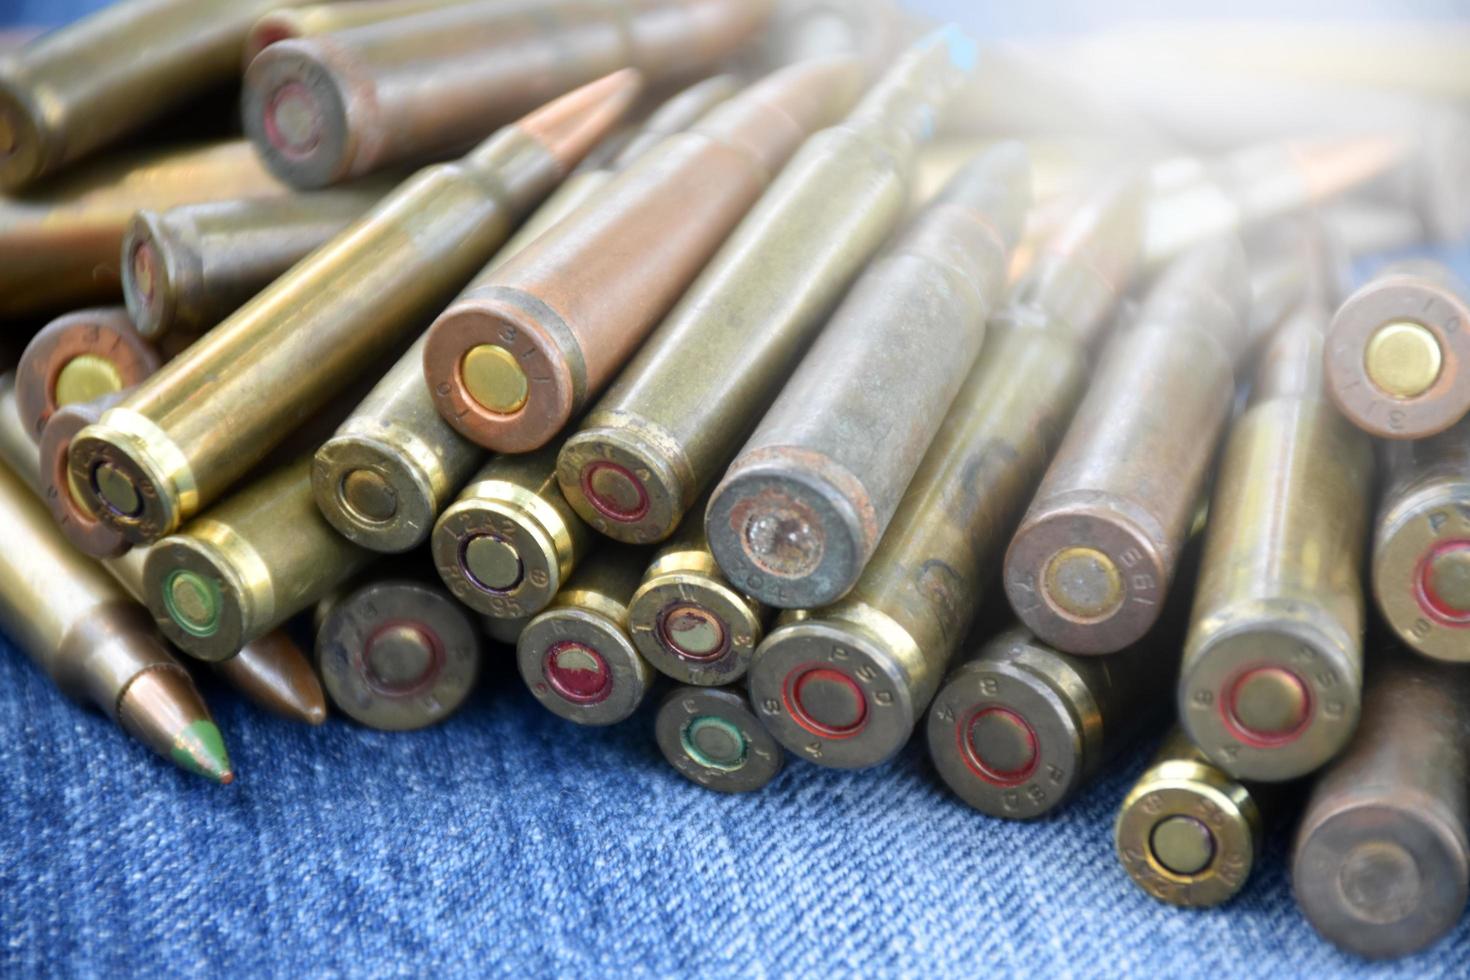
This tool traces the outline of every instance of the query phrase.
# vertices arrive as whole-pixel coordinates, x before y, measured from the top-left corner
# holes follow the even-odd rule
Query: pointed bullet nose
[[[222,784],[232,782],[234,774],[221,734],[185,670],[173,665],[150,669],[137,676],[122,694],[117,705],[117,717],[123,728],[155,752],[181,768]]]
[[[1301,169],[1303,180],[1313,203],[1331,199],[1384,173],[1403,162],[1410,153],[1410,146],[1404,141],[1383,137],[1370,137],[1293,143],[1289,149]]]
[[[543,145],[565,170],[570,170],[599,142],[604,138],[631,109],[643,88],[643,76],[635,69],[625,67],[562,96],[522,118],[516,125]]]
[[[313,726],[323,724],[327,716],[326,698],[320,682],[307,657],[283,630],[277,630],[249,644],[234,657],[215,665],[218,673],[253,702],[284,718]]]

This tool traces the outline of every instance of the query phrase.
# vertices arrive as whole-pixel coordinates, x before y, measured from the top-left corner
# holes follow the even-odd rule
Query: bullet
[[[610,546],[596,552],[558,594],[550,606],[527,624],[517,641],[517,661],[522,678],[539,701],[554,714],[580,725],[605,726],[625,720],[639,707],[654,684],[657,675],[632,644],[627,628],[628,606],[649,557],[645,550]]]
[[[325,696],[308,661],[290,638],[277,631],[242,649],[235,658],[214,666],[221,677],[255,703],[285,718],[316,726],[326,720]],[[22,421],[11,375],[0,376],[0,457],[46,505],[56,506],[54,475],[64,475],[64,469],[57,469],[57,454],[46,452],[46,439],[38,449]],[[128,550],[124,543],[120,548],[103,552],[101,565],[142,609],[145,549]],[[69,413],[99,411],[98,403],[82,403],[59,410],[48,424],[48,431],[66,424]],[[58,527],[70,541],[68,523]]]
[[[979,596],[1080,395],[1085,379],[1085,349],[1052,323],[1014,326],[998,321],[980,360],[956,397],[877,550],[853,588],[840,602],[799,615],[787,614],[759,646],[749,670],[751,697],[768,729],[787,749],[823,766],[860,769],[882,763],[901,750],[938,689],[949,662],[969,629]]]
[[[878,546],[904,492],[981,349],[987,319],[1005,296],[1008,258],[1021,233],[1029,203],[1029,163],[1024,147],[1013,142],[982,155],[970,163],[859,278],[714,491],[706,514],[707,534],[716,561],[738,588],[777,608],[810,608],[834,603],[851,589]]]
[[[358,544],[376,551],[397,552],[413,549],[427,538],[441,512],[484,460],[484,450],[461,435],[440,416],[423,376],[425,335],[412,345],[337,431],[318,451],[313,472],[314,490],[321,511],[337,530]],[[692,123],[703,110],[728,98],[734,82],[726,75],[704,81],[673,98],[648,118],[622,152],[602,168],[580,168],[565,180],[499,251],[486,270],[495,269],[584,202],[594,197],[618,170],[636,158],[645,137]]]
[[[929,710],[926,733],[929,754],[942,779],[965,803],[987,815],[1011,819],[1032,819],[1052,812],[1093,779],[1101,767],[1146,731],[1163,721],[1178,651],[1177,634],[1163,639],[1156,634],[1107,659],[1072,656],[1052,649],[1023,627],[1013,627],[986,643],[950,673]]]
[[[1236,778],[1260,781],[1286,781],[1319,768],[1341,750],[1356,728],[1361,691],[1365,597],[1361,572],[1375,487],[1371,441],[1337,414],[1323,390],[1321,363],[1329,312],[1319,299],[1310,297],[1273,337],[1260,362],[1250,404],[1230,433],[1213,491],[1205,553],[1177,691],[1178,714],[1183,727],[1212,763]]]
[[[785,751],[762,727],[747,697],[736,688],[682,686],[670,691],[660,704],[655,721],[655,738],[668,763],[688,780],[706,788],[727,793],[753,792],[764,787],[780,773],[785,764]]]
[[[852,593],[839,603],[809,615],[790,613],[758,650],[750,675],[751,697],[763,722],[784,746],[822,764],[851,769],[880,762],[901,748],[941,683],[947,665],[968,628],[979,593],[1039,479],[1085,387],[1090,343],[1111,315],[1137,265],[1141,200],[1137,184],[1110,182],[1079,209],[1067,227],[1039,249],[1035,264],[989,327],[986,347],[953,404],[880,545]]]
[[[255,704],[285,719],[313,726],[324,724],[327,713],[326,696],[312,664],[284,628],[278,628],[242,646],[233,657],[209,664],[216,674]],[[121,555],[101,561],[103,568],[140,604],[146,604],[146,565],[150,549],[135,548]]]
[[[327,717],[326,699],[321,682],[306,656],[284,628],[278,628],[247,644],[232,658],[212,665],[217,674],[254,703],[285,719],[313,726],[323,725]]]
[[[155,339],[171,334],[200,334],[217,324],[313,251],[332,239],[368,211],[391,187],[380,181],[363,186],[260,200],[232,200],[186,205],[161,211],[141,209],[133,219],[122,244],[120,263],[126,307],[142,336]]]
[[[693,509],[675,536],[654,555],[629,606],[629,630],[635,647],[655,669],[681,683],[701,687],[730,685],[744,678],[751,658],[763,637],[767,610],[762,604],[733,587],[718,567],[705,534],[703,508]]]
[[[325,688],[337,708],[364,726],[387,731],[408,731],[435,725],[458,711],[477,682],[482,658],[480,631],[467,612],[439,586],[415,579],[389,576],[358,586],[333,603],[317,631],[316,658]]]
[[[1045,642],[1069,654],[1112,653],[1136,642],[1154,625],[1170,587],[1178,557],[1203,494],[1217,443],[1229,420],[1235,395],[1235,366],[1248,344],[1247,318],[1250,298],[1243,251],[1238,241],[1222,240],[1196,248],[1169,268],[1150,291],[1135,320],[1113,336],[1103,350],[1091,387],[1005,557],[1004,584],[1012,606],[1023,623]]]
[[[241,140],[185,146],[147,147],[112,155],[81,167],[21,197],[0,198],[0,317],[8,318],[67,312],[88,306],[121,302],[122,295],[118,262],[122,240],[135,211],[144,208],[166,208],[185,203],[226,198],[259,198],[285,194],[285,188],[262,167],[247,142]]]
[[[1406,146],[1399,140],[1374,137],[1265,142],[1211,158],[1176,157],[1151,167],[1155,199],[1149,208],[1144,237],[1145,268],[1158,271],[1199,245],[1222,236],[1245,234],[1280,218],[1307,212],[1326,202],[1333,201],[1383,175],[1403,162]]]
[[[569,502],[597,531],[621,541],[646,544],[667,539],[702,492],[717,478],[848,284],[896,224],[906,208],[917,145],[928,136],[934,115],[948,102],[974,58],[973,44],[950,28],[910,48],[841,125],[820,132],[807,141],[563,447],[557,474]]]
[[[1470,289],[1447,268],[1429,259],[1391,265],[1347,299],[1332,320],[1324,363],[1330,393],[1339,408],[1357,427],[1384,439],[1421,439],[1442,432],[1470,413]]]
[[[1463,669],[1419,661],[1396,649],[1372,666],[1359,730],[1348,750],[1317,780],[1299,826],[1291,862],[1292,887],[1299,906],[1316,931],[1340,948],[1373,959],[1402,956],[1428,947],[1452,929],[1462,916],[1470,887],[1470,694]]]
[[[862,74],[855,60],[806,62],[777,72],[718,107],[684,133],[672,135],[608,184],[599,194],[508,261],[478,278],[432,325],[424,349],[424,374],[439,413],[466,438],[498,452],[528,452],[545,446],[600,391],[674,303],[808,135],[838,118],[858,94]]]
[[[1386,443],[1381,463],[1386,479],[1377,519],[1372,558],[1372,589],[1386,621],[1403,642],[1425,655],[1442,660],[1470,663],[1470,421],[1468,417],[1446,432],[1424,440]]]
[[[16,394],[19,410],[34,438],[38,440],[52,414],[60,407],[87,402],[131,388],[156,371],[162,362],[158,350],[138,333],[124,308],[110,307],[75,312],[51,321],[26,345],[16,369]]]
[[[466,606],[499,619],[525,619],[545,609],[592,547],[592,534],[563,498],[555,479],[556,450],[555,446],[537,453],[494,458],[474,477],[435,525],[430,541],[436,568],[451,593]]]
[[[91,153],[229,79],[238,69],[239,48],[252,23],[265,11],[294,3],[288,0],[124,0],[0,56],[0,188],[14,190]]]
[[[315,410],[428,319],[483,264],[513,225],[611,127],[633,99],[639,84],[636,72],[619,72],[572,93],[498,133],[460,162],[430,167],[393,192],[361,220],[298,265],[143,384],[72,441],[71,467],[84,498],[101,516],[136,543],[162,539],[217,498]]]
[[[154,752],[183,769],[227,785],[235,776],[219,731],[184,668],[168,652],[149,619],[102,570],[79,555],[52,531],[47,514],[18,477],[0,466],[0,530],[7,547],[0,550],[0,619],[7,633],[69,697],[94,705]]]
[[[1237,781],[1208,761],[1178,728],[1167,737],[1145,773],[1131,789],[1120,807],[1115,826],[1115,851],[1126,872],[1143,891],[1163,903],[1188,908],[1212,907],[1228,901],[1242,889],[1260,860],[1268,803],[1256,788]]]
[[[459,153],[502,124],[541,103],[622,67],[636,68],[651,82],[694,74],[719,62],[738,48],[762,22],[770,5],[764,0],[618,0],[589,4],[575,0],[504,3],[463,4],[323,36],[284,41],[268,46],[251,63],[244,78],[243,111],[245,128],[268,166],[284,180],[300,188],[321,187],[393,165]]]
[[[357,27],[419,15],[473,0],[354,0],[354,2],[309,3],[292,8],[269,10],[256,21],[246,37],[242,64],[245,68],[265,47],[285,40],[334,34]]]
[[[184,651],[201,660],[216,661],[232,658],[241,647],[284,623],[366,566],[374,555],[343,539],[322,519],[311,496],[309,455],[247,484],[174,534],[152,546],[145,565],[146,604],[166,636]]]

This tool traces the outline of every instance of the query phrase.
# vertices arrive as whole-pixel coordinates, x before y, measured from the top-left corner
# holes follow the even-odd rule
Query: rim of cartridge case
[[[1027,518],[1013,537],[1004,560],[1004,587],[1013,612],[1038,639],[1060,651],[1077,655],[1094,655],[1118,652],[1141,640],[1158,621],[1171,584],[1163,555],[1158,552],[1146,529],[1150,521],[1140,521],[1127,501],[1110,496],[1084,505],[1046,502],[1046,510],[1036,518]],[[1045,594],[1043,579],[1053,559],[1072,547],[1097,551],[1107,557],[1119,576],[1121,596],[1111,611],[1093,618],[1074,617],[1058,607]]]
[[[660,703],[655,720],[655,739],[665,758],[674,769],[691,782],[711,790],[729,793],[753,792],[770,783],[784,768],[785,752],[779,744],[763,727],[746,699],[736,691],[722,688],[706,689],[685,686],[670,691]],[[701,717],[717,717],[738,730],[745,743],[741,764],[735,768],[711,767],[703,764],[686,750],[685,734],[691,721]]]
[[[0,191],[8,192],[18,190],[34,180],[47,170],[55,151],[54,142],[49,135],[40,106],[22,81],[8,77],[0,63],[0,122],[9,129],[9,147],[0,147]]]
[[[1343,750],[1356,730],[1361,705],[1362,651],[1359,645],[1356,664],[1353,657],[1354,636],[1333,627],[1327,612],[1294,600],[1255,599],[1218,610],[1204,624],[1231,623],[1209,633],[1204,641],[1189,638],[1176,692],[1178,719],[1195,745],[1219,768],[1237,780],[1286,781],[1315,771]],[[1234,694],[1248,677],[1261,670],[1280,671],[1296,684],[1302,699],[1301,720],[1288,730],[1277,733],[1252,731],[1238,716]],[[1264,624],[1263,617],[1293,617]],[[1203,677],[1209,681],[1202,689],[1197,682]]]
[[[499,453],[523,453],[537,450],[550,443],[571,419],[580,392],[585,393],[585,380],[579,385],[578,376],[586,377],[574,335],[553,309],[533,295],[500,287],[495,296],[477,296],[456,301],[430,328],[423,353],[429,391],[441,416],[468,440]],[[527,399],[514,410],[501,414],[480,403],[470,392],[463,371],[463,359],[479,347],[497,347],[511,355],[527,381]],[[511,294],[532,309],[523,309],[500,297]],[[557,342],[556,333],[563,333],[571,348]],[[557,325],[548,330],[548,321]]]
[[[1442,285],[1412,274],[1393,274],[1372,281],[1350,296],[1336,312],[1328,331],[1324,362],[1328,390],[1336,406],[1353,424],[1375,436],[1388,439],[1420,439],[1445,431],[1470,412],[1470,304]],[[1398,322],[1421,326],[1433,335],[1442,361],[1436,379],[1422,394],[1401,400],[1380,388],[1369,376],[1366,360],[1369,342],[1382,329]]]
[[[125,536],[90,512],[71,492],[69,453],[72,438],[83,428],[100,418],[99,402],[65,407],[52,415],[42,433],[39,447],[43,496],[59,530],[74,547],[92,557],[102,559],[119,557],[129,551],[132,545]]]
[[[802,468],[781,468],[779,459],[764,458],[732,468],[713,493],[705,514],[708,544],[722,570],[736,587],[774,608],[795,609],[823,607],[843,597],[856,583],[877,542],[876,518],[869,512],[867,521],[844,491],[863,493],[863,484],[833,461],[810,451],[799,451]],[[788,572],[752,558],[745,545],[753,521],[778,514],[821,530],[815,558]]]
[[[33,437],[38,439],[51,415],[59,409],[56,388],[63,370],[78,357],[91,356],[108,362],[117,374],[121,391],[136,385],[158,370],[162,361],[155,348],[137,333],[127,315],[118,308],[96,308],[77,311],[54,319],[39,331],[24,348],[15,371],[17,408]]]
[[[848,769],[865,768],[884,763],[902,749],[918,723],[913,697],[896,655],[887,649],[883,641],[857,624],[812,618],[780,626],[767,635],[754,656],[748,674],[752,701],[771,734],[791,752],[823,766]],[[839,727],[815,718],[801,700],[801,686],[816,679],[845,685],[854,698],[855,720]]]
[[[1307,814],[1312,822],[1301,825],[1291,860],[1291,880],[1298,905],[1316,930],[1331,941],[1366,957],[1379,958],[1406,954],[1424,948],[1452,929],[1460,921],[1470,890],[1470,872],[1463,836],[1429,799],[1408,798],[1389,801],[1356,793],[1320,814]],[[1384,838],[1373,833],[1392,823],[1407,829],[1416,837],[1407,848],[1403,837],[1387,842],[1414,862],[1416,877],[1421,880],[1436,872],[1444,872],[1430,882],[1450,888],[1437,897],[1451,899],[1436,906],[1442,915],[1427,919],[1423,900],[1394,919],[1376,922],[1345,907],[1348,897],[1343,893],[1341,860],[1347,841],[1333,839],[1338,835],[1361,836],[1355,847]],[[1414,919],[1418,928],[1406,935],[1394,931]],[[1414,897],[1422,899],[1422,884]],[[1325,875],[1332,887],[1322,884]]]
[[[543,611],[556,595],[571,570],[568,566],[576,559],[573,537],[568,529],[546,527],[533,508],[517,506],[516,498],[496,499],[474,496],[472,487],[468,494],[445,510],[431,532],[430,543],[436,566],[445,585],[456,598],[474,610],[501,618],[527,618]],[[510,589],[497,590],[478,581],[468,566],[465,552],[471,542],[486,536],[513,547],[520,565],[521,577]]]
[[[590,726],[605,726],[615,724],[631,716],[642,702],[652,681],[651,672],[646,666],[639,670],[642,659],[619,625],[594,611],[562,606],[541,613],[526,626],[517,643],[517,663],[522,679],[535,697],[551,712],[569,721]],[[593,698],[575,701],[556,689],[545,671],[545,661],[552,652],[570,644],[592,651],[601,662],[606,673],[606,689]]]
[[[761,617],[745,597],[725,583],[712,576],[689,571],[676,571],[657,575],[643,582],[630,601],[628,609],[629,631],[635,647],[656,670],[686,685],[716,687],[733,683],[745,676],[764,631]],[[683,651],[666,634],[666,619],[680,603],[696,607],[718,622],[722,633],[721,643],[714,653],[702,656]]]
[[[943,685],[929,709],[925,734],[931,757],[943,781],[969,806],[988,815],[1011,819],[1028,819],[1044,815],[1067,800],[1089,775],[1085,727],[1066,699],[1040,675],[1008,660],[974,662],[963,666]],[[1023,772],[997,773],[977,757],[968,731],[983,711],[1001,709],[1021,720],[1034,740],[1034,756]],[[993,694],[984,693],[987,679],[995,685]],[[1067,737],[1053,737],[1064,725]],[[1017,691],[1007,692],[1004,685],[1018,685]]]
[[[155,462],[147,444],[140,438],[108,422],[107,416],[122,409],[121,404],[106,412],[101,420],[85,427],[72,439],[69,454],[71,472],[84,498],[83,503],[132,544],[151,544],[174,532],[181,525],[184,502],[174,500],[175,481],[165,476]],[[93,480],[94,471],[104,463],[126,472],[140,499],[141,509],[136,515],[126,515],[115,509],[103,499]],[[183,459],[170,442],[166,448]]]
[[[121,255],[121,273],[124,302],[135,327],[142,337],[153,340],[166,336],[176,325],[179,314],[177,288],[185,282],[198,279],[199,269],[184,270],[178,267],[181,256],[196,257],[181,246],[159,213],[147,209],[136,212],[124,237]],[[153,285],[151,292],[144,291],[135,270],[139,254],[144,248],[151,257]],[[172,247],[164,247],[166,242],[174,243]]]
[[[364,172],[358,158],[359,140],[353,124],[366,128],[367,120],[352,120],[352,110],[357,104],[346,89],[358,88],[369,93],[375,89],[370,79],[358,78],[349,57],[341,57],[327,36],[284,40],[265,48],[249,65],[243,77],[242,114],[245,131],[268,169],[282,181],[300,190],[318,190]],[[280,145],[284,139],[273,113],[277,99],[294,85],[307,100],[315,127],[308,146],[299,150]]]
[[[232,658],[251,637],[245,635],[246,609],[242,601],[249,595],[239,575],[212,543],[198,538],[175,535],[162,540],[151,548],[144,566],[145,597],[150,612],[166,637],[180,649],[200,660],[219,661]],[[207,632],[194,630],[174,620],[165,590],[179,573],[191,573],[215,584],[215,601],[219,603],[214,626]]]
[[[317,632],[317,660],[323,686],[335,707],[362,725],[383,731],[408,731],[434,726],[457,712],[473,691],[484,660],[479,631],[466,612],[438,588],[411,580],[387,580],[360,587],[334,606]],[[371,668],[363,659],[373,639],[390,628],[409,625],[424,638],[433,651],[433,665],[414,686],[398,690],[374,683]],[[357,608],[375,608],[370,632],[355,622],[345,621]],[[455,670],[457,661],[468,665],[463,675]],[[430,606],[428,615],[414,608]]]
[[[337,433],[320,446],[314,455],[311,475],[313,495],[322,514],[335,529],[353,543],[380,553],[402,553],[413,549],[429,538],[439,517],[432,480],[412,455],[385,441],[357,432]],[[346,497],[343,487],[348,477],[361,470],[380,477],[395,494],[395,513],[386,520],[377,521],[358,511]]]
[[[1436,483],[1395,503],[1381,521],[1376,533],[1372,562],[1372,586],[1376,602],[1386,621],[1403,641],[1425,656],[1449,662],[1470,662],[1470,616],[1462,622],[1442,614],[1425,594],[1427,562],[1443,548],[1470,544],[1470,493],[1456,490],[1453,484]],[[1449,515],[1445,523],[1435,528],[1429,516],[1437,512]]]
[[[1207,765],[1176,758],[1149,769],[1129,793],[1120,808],[1115,828],[1115,849],[1127,873],[1142,890],[1159,901],[1183,907],[1209,907],[1224,904],[1240,892],[1248,882],[1258,860],[1261,830],[1259,816],[1249,795],[1237,799],[1228,777]],[[1182,875],[1164,866],[1153,851],[1152,833],[1166,819],[1177,816],[1197,817],[1205,806],[1216,815],[1214,821],[1204,825],[1211,835],[1212,852],[1209,864],[1194,874]]]
[[[566,500],[586,523],[602,535],[627,544],[647,544],[665,540],[673,535],[692,503],[693,488],[675,469],[689,470],[673,440],[640,431],[658,428],[640,419],[623,428],[601,425],[584,427],[569,439],[558,454],[557,478]],[[642,504],[625,519],[618,517],[585,491],[595,466],[612,465],[640,490]],[[659,452],[661,445],[675,453],[678,463],[670,464]]]

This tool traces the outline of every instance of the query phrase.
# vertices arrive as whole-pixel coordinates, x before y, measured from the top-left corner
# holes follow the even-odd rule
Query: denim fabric
[[[668,770],[653,743],[649,711],[612,730],[583,730],[544,713],[515,678],[508,652],[497,657],[491,680],[460,715],[434,730],[400,736],[367,731],[335,718],[316,731],[277,721],[204,680],[240,776],[233,787],[217,788],[162,764],[103,719],[72,706],[16,649],[0,639],[0,975],[218,974],[267,975],[465,972],[513,975],[878,974],[1117,976],[1464,976],[1470,959],[1470,924],[1429,952],[1394,964],[1370,968],[1319,940],[1294,908],[1285,871],[1290,821],[1279,821],[1257,874],[1237,901],[1214,911],[1181,911],[1155,903],[1131,885],[1113,857],[1110,832],[1116,805],[1147,759],[1142,745],[1058,816],[1032,824],[1005,823],[976,815],[947,794],[916,744],[878,771],[839,774],[796,761],[763,794],[728,798],[699,789]],[[59,22],[98,4],[97,0],[0,0],[0,22]],[[1464,4],[1424,3],[1426,12],[1464,11]],[[925,0],[929,10],[958,9],[953,0]]]

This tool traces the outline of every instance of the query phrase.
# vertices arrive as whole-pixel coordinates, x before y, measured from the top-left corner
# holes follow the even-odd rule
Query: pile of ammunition
[[[1248,80],[1225,83],[1232,41],[1143,32],[1038,48],[977,49],[957,28],[926,29],[879,0],[374,0],[312,5],[283,0],[127,0],[0,55],[0,317],[35,334],[0,386],[0,613],[9,635],[65,690],[180,766],[225,783],[234,771],[185,661],[203,662],[264,707],[315,725],[333,707],[363,726],[404,731],[438,723],[462,706],[482,671],[514,661],[535,699],[573,724],[615,725],[658,698],[653,734],[673,768],[705,788],[740,793],[767,786],[791,756],[850,770],[890,761],[921,727],[937,774],[965,804],[994,817],[1028,820],[1055,811],[1139,738],[1162,744],[1116,818],[1117,857],[1138,886],[1169,904],[1213,906],[1245,888],[1265,836],[1305,797],[1290,870],[1302,912],[1327,939],[1369,957],[1423,949],[1459,921],[1470,885],[1470,487],[1470,292],[1446,268],[1424,259],[1391,266],[1350,292],[1348,261],[1466,235],[1470,156],[1463,73],[1435,69],[1466,50],[1415,36],[1420,56],[1372,64],[1350,37],[1324,32],[1315,61],[1285,58],[1268,32]],[[1217,60],[1216,92],[1265,87],[1280,112],[1201,127],[1171,96]],[[1356,116],[1303,95],[1324,84],[1359,87]],[[233,81],[249,139],[229,134]],[[309,617],[314,657],[295,643]]]

